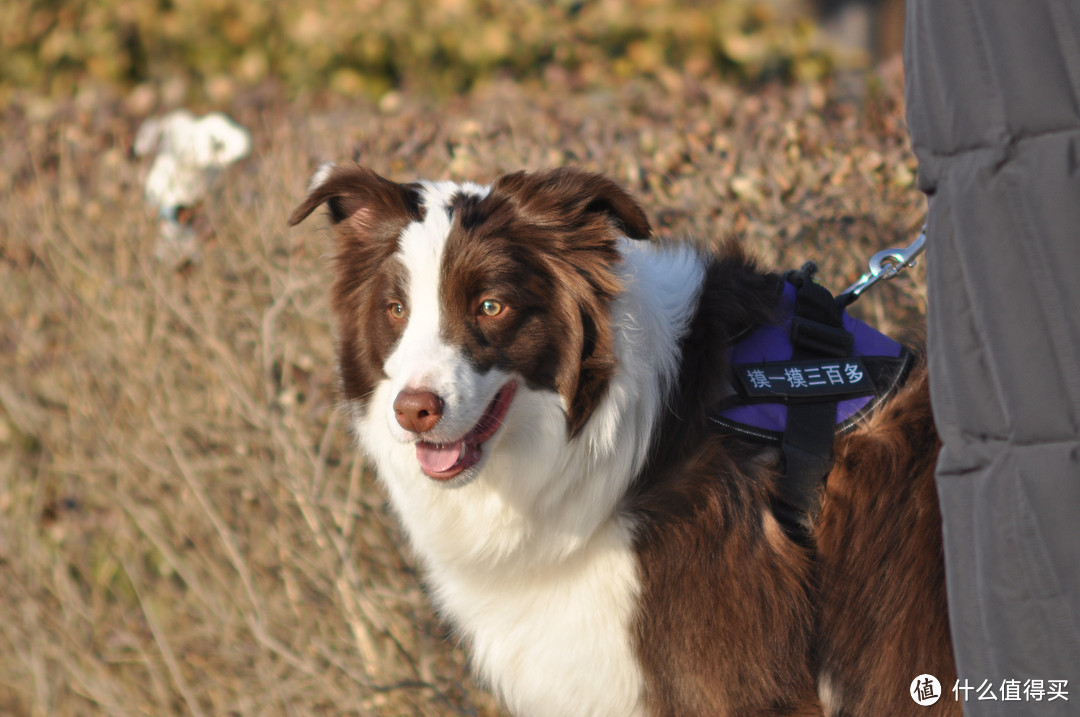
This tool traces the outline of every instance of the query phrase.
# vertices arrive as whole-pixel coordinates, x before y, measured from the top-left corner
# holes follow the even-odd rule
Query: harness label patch
[[[835,358],[743,364],[735,366],[736,377],[745,395],[751,398],[764,398],[797,399],[854,395],[874,393],[875,387],[860,357],[847,357],[842,359]]]

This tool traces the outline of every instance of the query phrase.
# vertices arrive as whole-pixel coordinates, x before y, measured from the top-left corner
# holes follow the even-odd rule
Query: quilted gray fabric
[[[993,684],[996,700],[979,699],[977,690],[959,694],[967,715],[1080,715],[1080,3],[1075,0],[907,0],[905,55],[909,130],[919,162],[919,186],[928,196],[928,333],[933,407],[944,445],[937,473],[943,518],[951,625],[961,685]],[[1067,680],[1068,701],[1020,693],[1020,700],[1004,699],[1010,679],[1029,687]]]

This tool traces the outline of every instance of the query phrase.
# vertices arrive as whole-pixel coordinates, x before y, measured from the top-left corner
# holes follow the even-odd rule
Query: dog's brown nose
[[[407,430],[416,433],[421,433],[431,430],[440,419],[443,411],[443,402],[437,395],[429,391],[416,391],[404,390],[399,393],[394,402],[393,406],[398,423]]]

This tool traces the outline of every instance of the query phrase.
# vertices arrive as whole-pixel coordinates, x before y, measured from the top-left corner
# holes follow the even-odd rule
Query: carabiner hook
[[[874,254],[869,261],[869,271],[865,273],[853,284],[846,290],[836,297],[837,303],[842,307],[847,306],[859,297],[864,291],[880,281],[894,278],[900,274],[902,270],[915,265],[917,256],[924,250],[926,239],[926,230],[925,225],[917,238],[907,247],[898,249],[887,249]]]

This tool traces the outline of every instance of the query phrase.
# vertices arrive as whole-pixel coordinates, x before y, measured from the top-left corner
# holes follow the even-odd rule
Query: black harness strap
[[[808,541],[811,520],[819,513],[824,479],[832,468],[837,403],[835,399],[822,402],[794,403],[788,406],[788,424],[781,443],[785,473],[773,511],[787,531],[802,542]],[[784,278],[797,288],[791,332],[793,348],[792,360],[850,357],[854,344],[854,337],[843,328],[842,311],[828,290],[812,281],[817,266],[809,262],[798,271],[788,273]]]

